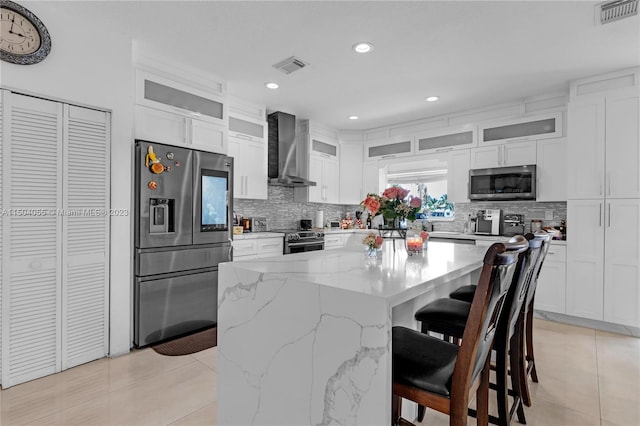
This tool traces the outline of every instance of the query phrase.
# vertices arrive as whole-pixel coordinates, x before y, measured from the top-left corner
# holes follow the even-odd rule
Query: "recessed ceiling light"
[[[367,53],[372,51],[373,49],[373,44],[372,44],[368,42],[359,42],[353,45],[353,50],[358,53]]]
[[[350,115],[348,118],[351,120],[355,120],[359,119],[359,116],[355,115]]]
[[[430,96],[426,98],[426,101],[431,102],[433,102],[439,100],[439,96]]]
[[[276,83],[270,82],[266,83],[265,82],[265,86],[270,89],[276,89],[280,86]]]

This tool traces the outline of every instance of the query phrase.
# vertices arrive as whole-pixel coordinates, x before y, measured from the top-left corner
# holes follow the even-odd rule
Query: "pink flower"
[[[383,192],[382,196],[384,197],[392,200],[397,198],[399,193],[400,188],[395,186],[391,186],[393,187],[388,188]]]
[[[429,233],[426,231],[421,231],[420,233],[420,237],[424,240],[425,240],[429,237]]]
[[[409,193],[411,191],[400,187],[397,187],[398,191],[397,198],[399,200],[404,200],[407,196]]]
[[[422,202],[420,198],[418,197],[411,197],[409,203],[412,208],[419,208],[422,206]]]
[[[380,248],[383,243],[384,240],[383,237],[382,237],[378,235],[375,239],[375,243],[374,243],[376,248]]]
[[[373,217],[374,217],[380,208],[380,202],[376,197],[372,196],[368,196],[363,202],[364,207],[368,209]]]

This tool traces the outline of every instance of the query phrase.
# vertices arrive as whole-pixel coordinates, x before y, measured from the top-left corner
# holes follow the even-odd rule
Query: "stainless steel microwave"
[[[474,169],[469,171],[469,199],[478,201],[483,200],[501,201],[518,200],[536,200],[536,165],[527,165],[525,166],[518,166],[480,169]]]

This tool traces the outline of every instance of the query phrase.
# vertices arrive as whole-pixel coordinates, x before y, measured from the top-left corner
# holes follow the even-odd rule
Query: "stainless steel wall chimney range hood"
[[[296,137],[296,124],[294,115],[281,112],[275,112],[268,115],[268,170],[269,184],[275,185],[301,187],[308,186],[316,186],[316,182],[312,182],[302,176],[302,170],[307,169],[301,166],[306,159],[307,149],[303,142],[299,143]]]

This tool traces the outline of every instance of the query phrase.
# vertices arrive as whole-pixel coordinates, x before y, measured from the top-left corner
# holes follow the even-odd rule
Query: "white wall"
[[[4,88],[68,102],[112,111],[111,208],[132,210],[133,109],[132,46],[130,38],[122,34],[115,33],[112,27],[102,27],[100,22],[87,23],[81,19],[74,19],[67,13],[56,12],[56,2],[28,2],[23,4],[39,17],[47,27],[52,38],[51,54],[39,64],[23,66],[0,62],[0,83]],[[112,355],[128,352],[130,347],[132,259],[132,217],[111,217],[111,238],[110,351]]]

